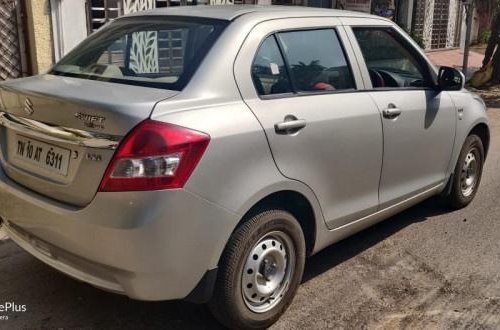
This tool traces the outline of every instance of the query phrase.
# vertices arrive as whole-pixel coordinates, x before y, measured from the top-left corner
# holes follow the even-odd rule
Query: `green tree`
[[[479,27],[478,28],[478,35],[479,39],[478,41],[483,43],[486,42],[488,37],[491,33],[490,28],[496,13],[500,13],[500,0],[475,0],[475,6],[477,11]]]

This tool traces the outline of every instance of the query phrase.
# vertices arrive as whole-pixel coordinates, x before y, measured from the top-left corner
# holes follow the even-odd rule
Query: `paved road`
[[[455,329],[486,328],[500,328],[500,109],[489,110],[493,128],[491,149],[480,191],[475,201],[467,209],[449,213],[435,201],[430,200],[357,235],[327,249],[307,262],[304,282],[291,308],[276,325],[274,329],[335,328],[451,328]],[[153,328],[184,329],[216,328],[217,324],[204,307],[180,302],[153,303],[135,302],[123,297],[107,293],[70,279],[44,265],[2,237],[0,232],[0,305],[3,300],[27,305],[27,313],[9,314],[9,321],[0,321],[0,328],[105,328],[128,329]]]

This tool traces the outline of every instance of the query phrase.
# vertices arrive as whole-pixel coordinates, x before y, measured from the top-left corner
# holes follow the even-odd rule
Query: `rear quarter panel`
[[[226,104],[162,115],[153,119],[167,122],[195,129],[209,134],[211,138],[210,144],[197,167],[185,186],[186,190],[237,215],[238,221],[217,226],[216,230],[220,238],[217,248],[214,252],[216,259],[220,256],[230,236],[244,215],[258,202],[272,193],[289,190],[298,192],[308,199],[312,206],[315,214],[315,219],[318,230],[326,229],[321,210],[314,193],[303,183],[285,178],[277,169],[273,159],[265,136],[262,128],[252,113],[243,102],[239,101]],[[212,221],[209,217],[205,221]]]
[[[309,200],[314,210],[317,230],[327,230],[320,207],[312,190],[302,183],[285,178],[277,169],[262,127],[251,111],[243,101],[235,81],[233,70],[235,60],[245,39],[258,21],[244,16],[231,23],[209,53],[187,87],[176,97],[157,104],[151,116],[155,120],[163,121],[201,131],[210,135],[211,141],[199,164],[186,184],[185,189],[237,215],[239,219],[258,202],[272,193],[285,190],[291,190],[300,193]],[[214,228],[220,235],[219,249],[215,253],[221,254],[225,245],[238,222]]]
[[[242,101],[235,103],[164,115],[154,119],[188,127],[208,133],[211,137],[211,141],[200,163],[187,183],[185,188],[239,215],[243,215],[256,203],[261,199],[274,192],[282,190],[297,190],[307,195],[311,200],[316,199],[311,191],[304,184],[285,178],[278,170],[274,162],[264,133],[262,128],[252,113]]]

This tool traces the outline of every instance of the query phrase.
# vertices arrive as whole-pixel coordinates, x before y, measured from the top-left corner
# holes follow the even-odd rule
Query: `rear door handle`
[[[283,122],[277,123],[275,125],[275,129],[276,133],[281,134],[293,134],[306,127],[307,123],[305,119],[298,119],[294,116],[287,116]]]
[[[393,104],[391,104],[393,103],[389,104],[387,108],[383,110],[383,116],[388,119],[392,119],[396,118],[401,115],[402,111],[402,110],[398,108]]]

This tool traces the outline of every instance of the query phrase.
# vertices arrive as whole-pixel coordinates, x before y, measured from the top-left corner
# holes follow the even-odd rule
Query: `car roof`
[[[215,19],[231,21],[246,15],[251,15],[254,19],[258,20],[260,14],[263,19],[269,19],[270,14],[275,18],[300,17],[329,16],[327,17],[342,17],[375,18],[381,19],[381,17],[359,12],[331,9],[317,8],[297,6],[290,6],[274,5],[270,6],[254,5],[204,5],[200,6],[185,6],[162,8],[135,13],[127,16],[182,16]]]

